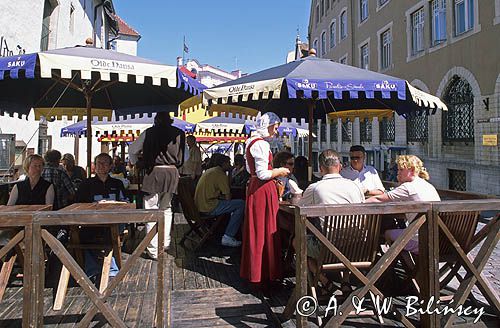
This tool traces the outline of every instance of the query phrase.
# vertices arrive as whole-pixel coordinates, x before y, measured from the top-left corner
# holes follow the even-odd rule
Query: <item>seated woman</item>
[[[284,188],[283,194],[278,196],[280,196],[282,200],[292,200],[292,198],[299,198],[302,194],[303,190],[298,186],[297,181],[294,175],[291,173],[286,176],[277,178],[283,184]],[[273,162],[273,168],[287,167],[292,173],[294,166],[294,155],[287,151],[282,151],[277,153],[274,157]]]
[[[27,157],[23,163],[23,167],[27,175],[25,180],[19,182],[13,187],[7,205],[53,205],[54,201],[54,188],[52,184],[40,177],[44,166],[44,160],[40,155],[32,154]]]
[[[246,169],[245,164],[245,160],[244,155],[240,154],[236,154],[234,157],[234,166],[231,172],[231,186],[234,187],[240,187],[245,188],[248,181],[250,177],[250,175]]]
[[[382,202],[417,201],[441,201],[440,197],[435,188],[427,181],[430,177],[422,162],[417,156],[411,155],[400,155],[397,160],[398,169],[397,178],[400,185],[396,188],[383,194],[372,197],[366,200],[367,203]],[[396,240],[402,233],[403,229],[390,229],[385,232],[385,237],[387,241],[392,242]],[[418,244],[417,240],[412,240],[405,246],[405,250],[418,254]]]

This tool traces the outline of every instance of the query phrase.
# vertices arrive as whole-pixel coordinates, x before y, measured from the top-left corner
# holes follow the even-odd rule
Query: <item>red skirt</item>
[[[241,277],[248,280],[253,283],[272,281],[278,280],[282,278],[281,245],[277,222],[277,215],[279,208],[279,201],[275,185],[273,180],[263,181],[255,177],[251,177],[247,192],[244,224],[243,228],[242,255],[240,273]]]

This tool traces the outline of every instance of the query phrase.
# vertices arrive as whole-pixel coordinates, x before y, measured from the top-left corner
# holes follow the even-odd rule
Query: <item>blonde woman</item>
[[[385,202],[414,201],[441,201],[440,197],[433,185],[427,182],[429,175],[421,160],[417,156],[411,155],[402,155],[397,158],[398,171],[397,178],[400,185],[396,188],[383,194],[372,197],[366,200],[367,203]],[[388,241],[394,241],[402,233],[402,229],[393,229],[385,231],[385,236]],[[418,242],[412,239],[405,248],[407,250],[413,253],[418,253]]]
[[[27,157],[23,163],[23,167],[27,175],[26,179],[17,183],[13,188],[10,195],[7,205],[52,205],[54,201],[54,189],[52,184],[41,177],[42,172],[44,165],[44,160],[40,155],[32,154]]]

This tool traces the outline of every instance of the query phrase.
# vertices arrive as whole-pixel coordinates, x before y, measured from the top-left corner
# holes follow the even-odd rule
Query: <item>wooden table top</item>
[[[49,211],[52,209],[52,205],[16,205],[10,206],[4,205],[0,205],[0,211],[3,212],[27,211]]]
[[[102,203],[75,203],[68,206],[58,211],[65,211],[90,210],[100,210],[123,209],[135,209],[137,205],[133,203],[119,202],[106,202]]]

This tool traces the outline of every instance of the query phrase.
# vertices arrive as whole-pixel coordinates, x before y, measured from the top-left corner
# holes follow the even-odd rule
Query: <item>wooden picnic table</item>
[[[99,289],[101,293],[108,287],[110,269],[113,255],[114,256],[118,267],[122,268],[122,262],[121,243],[119,231],[119,224],[94,224],[89,226],[85,226],[85,228],[99,227],[110,231],[111,239],[109,245],[100,244],[102,245],[90,244],[80,240],[80,234],[81,230],[79,226],[73,225],[69,227],[69,232],[70,240],[68,248],[73,250],[78,263],[82,268],[84,265],[84,257],[81,249],[100,249],[110,247],[104,258]],[[135,204],[123,202],[104,202],[100,203],[74,203],[58,211],[60,212],[93,211],[135,209]],[[64,265],[61,270],[60,276],[53,308],[55,310],[59,310],[62,308],[68,287],[70,276],[69,270]]]

